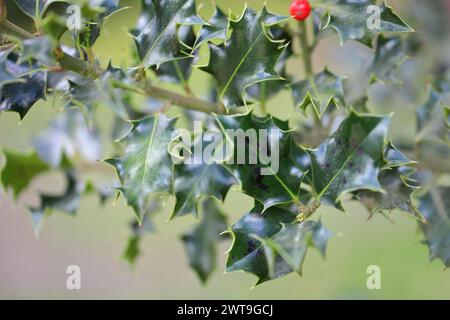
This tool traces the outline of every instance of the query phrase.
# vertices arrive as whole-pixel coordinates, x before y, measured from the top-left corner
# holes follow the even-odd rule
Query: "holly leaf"
[[[143,219],[142,224],[137,223],[136,221],[132,222],[131,227],[132,233],[127,242],[126,247],[122,256],[125,261],[131,266],[135,265],[137,260],[142,253],[141,248],[141,243],[143,236],[147,233],[152,233],[155,229],[149,214],[146,214]],[[157,210],[157,205],[155,201],[152,211]]]
[[[291,43],[292,39],[289,33],[279,26],[275,26],[269,29],[272,39],[282,40],[289,43],[275,66],[275,71],[284,79],[278,80],[270,81],[259,83],[248,88],[247,93],[253,98],[260,101],[266,101],[271,98],[277,94],[287,86],[287,81],[285,80],[289,77],[287,71],[287,60],[294,54]]]
[[[425,104],[416,109],[416,113],[418,130],[418,134],[415,141],[419,141],[424,138],[436,138],[448,141],[450,136],[449,133],[448,120],[446,114],[448,109],[445,105],[443,98],[439,93],[432,89],[430,89],[428,99]]]
[[[195,50],[192,58],[186,58],[178,60],[171,61],[163,64],[158,68],[154,67],[154,70],[160,80],[171,83],[174,83],[186,85],[189,78],[191,74],[193,64],[198,60],[197,53]],[[196,39],[192,26],[181,26],[179,29],[179,37],[180,41],[190,47],[193,47]]]
[[[14,0],[16,4],[20,9],[21,11],[33,19],[40,16],[48,2],[50,3],[55,1],[53,0]]]
[[[129,115],[127,111],[127,94],[122,89],[116,88],[114,84],[117,82],[124,82],[126,78],[126,72],[109,64],[107,70],[98,79],[93,79],[79,76],[75,79],[69,80],[70,88],[70,99],[71,104],[79,108],[83,111],[91,114],[93,110],[98,104],[103,104],[114,112],[122,119],[127,119]]]
[[[89,128],[86,123],[85,119],[79,111],[74,109],[68,109],[60,114],[51,122],[50,127],[34,139],[33,144],[39,157],[51,167],[56,167],[60,166],[65,156],[70,158],[74,158],[78,156],[88,162],[94,162],[99,160],[101,156],[101,144],[99,135],[95,127]]]
[[[328,240],[332,237],[332,233],[323,227],[322,222],[308,221],[301,223],[283,225],[280,231],[274,237],[263,239],[259,238],[262,243],[269,269],[271,279],[280,277],[292,272],[302,275],[302,268],[307,251],[311,245],[315,246],[321,253],[324,257]]]
[[[7,111],[13,111],[18,113],[21,119],[23,119],[33,105],[40,99],[44,99],[45,97],[47,73],[46,71],[39,71],[37,65],[28,63],[18,64],[17,61],[18,57],[14,54],[7,52],[2,52],[0,55],[4,62],[3,70],[8,73],[3,73],[4,79],[0,88],[0,112]],[[11,76],[15,77],[17,81],[10,78]]]
[[[416,110],[417,125],[418,133],[415,139],[417,155],[420,162],[426,164],[427,167],[437,172],[450,172],[450,162],[446,160],[450,158],[450,132],[448,124],[448,115],[447,117],[448,108],[444,103],[441,95],[432,89],[430,89],[429,97],[425,104]]]
[[[64,192],[58,195],[40,194],[40,206],[37,208],[31,208],[30,211],[32,219],[33,228],[37,236],[39,234],[44,218],[49,215],[55,210],[57,210],[72,215],[76,213],[80,204],[82,194],[87,191],[85,182],[77,178],[75,173],[71,171],[66,171],[66,188]]]
[[[190,231],[182,236],[182,240],[184,244],[191,266],[204,284],[207,281],[216,268],[217,262],[217,243],[221,238],[220,233],[226,230],[227,226],[225,214],[218,208],[214,200],[210,198],[203,203],[203,217],[200,223]]]
[[[300,81],[292,84],[292,94],[295,107],[299,108],[305,112],[308,106],[311,105],[319,118],[321,118],[330,105],[337,108],[345,106],[344,97],[343,78],[335,75],[326,69],[324,71],[314,76],[313,78]]]
[[[199,48],[203,44],[209,41],[217,39],[225,41],[227,37],[228,24],[229,22],[228,18],[222,10],[216,5],[215,11],[212,17],[208,22],[208,23],[203,25],[200,30],[198,34],[197,38],[195,42],[194,48]]]
[[[395,77],[394,73],[403,62],[408,58],[407,53],[407,49],[405,43],[401,37],[395,37],[387,38],[383,36],[379,36],[376,41],[375,51],[375,55],[368,72],[371,76],[370,82],[395,82],[399,83],[400,81]]]
[[[187,47],[179,41],[178,34],[178,26],[183,25],[202,25],[204,22],[197,14],[194,0],[176,0],[163,2],[155,0],[142,0],[142,12],[135,29],[131,30],[131,33],[137,46],[139,57],[145,67],[160,66],[166,62],[190,57],[186,52]]]
[[[264,117],[256,117],[251,112],[245,115],[233,116],[218,116],[217,120],[232,152],[227,160],[226,165],[240,181],[242,191],[263,204],[265,210],[274,205],[291,202],[300,203],[299,194],[303,173],[293,159],[293,155],[298,148],[293,140],[293,132],[289,130],[287,122],[280,121],[270,116]]]
[[[422,213],[426,221],[425,223],[419,223],[425,237],[424,243],[428,245],[430,254],[430,259],[433,260],[437,258],[443,261],[446,266],[450,268],[450,199],[448,196],[450,193],[450,187],[434,187],[426,194],[419,199],[419,209]]]
[[[359,115],[352,110],[350,115],[344,120],[333,135],[316,149],[307,151],[311,159],[311,180],[318,199],[323,203],[343,210],[341,199],[344,194],[360,190],[368,190],[376,192],[384,192],[377,178],[383,165],[386,138],[390,121],[390,116],[379,116]]]
[[[205,159],[202,154],[202,159],[198,159],[195,154],[196,146],[192,146],[192,156],[184,159],[183,163],[179,164],[175,166],[175,182],[174,186],[176,201],[172,218],[189,214],[199,215],[197,210],[199,199],[203,196],[210,196],[223,201],[232,185],[239,183],[230,170],[222,164],[218,163],[212,159]],[[206,150],[211,142],[209,141],[201,140],[194,143],[203,145],[202,150]]]
[[[0,90],[2,90],[3,86],[7,84],[9,84],[21,82],[22,83],[26,81],[23,79],[18,78],[14,75],[14,71],[15,70],[10,67],[15,63],[13,62],[8,59],[9,53],[10,52],[6,51],[2,54],[0,54]]]
[[[321,222],[307,221],[301,224],[295,223],[296,213],[277,207],[272,207],[263,213],[261,205],[257,205],[250,212],[242,217],[230,230],[233,238],[233,243],[228,253],[226,272],[232,272],[241,270],[255,274],[258,278],[257,285],[272,279],[281,277],[294,271],[301,272],[301,268],[307,248],[312,243],[324,256],[327,242],[332,234],[324,228]]]
[[[2,184],[5,189],[11,188],[12,191],[15,198],[18,198],[21,193],[26,190],[35,177],[44,172],[49,170],[49,166],[44,162],[41,159],[35,152],[24,154],[14,152],[4,149],[3,153],[6,159],[6,164],[2,170],[1,179]]]
[[[53,51],[54,47],[52,42],[49,37],[45,36],[35,37],[36,38],[27,39],[22,42],[23,51],[19,61],[20,64],[26,61],[30,61],[35,60],[44,65],[49,66],[55,66],[57,63]]]
[[[358,193],[358,198],[371,214],[371,216],[379,212],[391,212],[392,210],[399,209],[416,217],[421,219],[421,215],[413,201],[414,196],[419,189],[418,187],[412,185],[407,176],[403,175],[402,170],[402,166],[382,171],[379,175],[378,179],[385,193],[366,191],[362,191]]]
[[[376,5],[376,0],[360,0],[356,1],[350,0],[311,0],[311,5],[318,14],[322,16],[322,29],[330,27],[336,30],[339,36],[342,45],[346,40],[356,40],[372,48],[373,41],[378,34],[383,33],[396,33],[413,32],[414,30],[395,14],[385,1],[380,5]],[[380,12],[379,19],[379,25],[375,24],[376,12]]]
[[[391,143],[393,142],[389,142],[386,148],[384,155],[384,160],[387,168],[401,167],[411,164],[415,162],[413,161],[408,158]]]
[[[268,31],[269,28],[285,20],[285,17],[279,16],[269,13],[265,6],[259,14],[250,9],[246,9],[241,17],[237,20],[231,20],[229,25],[232,31],[231,37],[224,43],[218,46],[211,43],[209,44],[210,52],[210,58],[208,66],[200,68],[205,72],[209,73],[216,79],[219,93],[219,100],[224,102],[224,105],[229,108],[231,107],[242,106],[246,104],[244,96],[246,91],[249,87],[258,83],[273,80],[283,80],[275,69],[277,63],[285,49],[285,42],[273,39]]]
[[[173,165],[168,150],[169,144],[171,143],[174,130],[173,125],[176,119],[168,119],[164,114],[156,114],[147,118],[140,120],[131,122],[133,127],[127,136],[122,139],[125,149],[124,155],[119,158],[106,160],[106,162],[114,166],[116,169],[122,185],[120,189],[128,203],[135,211],[138,221],[141,221],[144,215],[149,211],[151,202],[149,196],[162,193],[172,193],[173,189]]]
[[[269,268],[261,242],[257,238],[268,238],[272,237],[280,231],[282,227],[282,223],[291,223],[295,220],[296,214],[278,207],[271,207],[263,212],[263,206],[255,202],[255,206],[250,212],[246,214],[237,222],[232,227],[229,231],[233,239],[232,245],[228,253],[228,257],[226,265],[226,272],[243,271],[249,272],[255,274],[259,279],[257,284],[270,280],[272,278],[269,272]],[[272,276],[277,276],[273,273]]]

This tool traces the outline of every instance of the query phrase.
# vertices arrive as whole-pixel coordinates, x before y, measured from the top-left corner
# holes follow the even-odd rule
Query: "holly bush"
[[[14,200],[19,200],[37,177],[58,172],[64,175],[66,184],[58,194],[39,193],[39,205],[27,205],[36,234],[45,219],[55,212],[75,214],[84,195],[95,194],[108,206],[111,198],[123,197],[136,214],[123,258],[133,265],[139,256],[141,238],[153,230],[152,214],[170,198],[176,200],[170,219],[191,214],[198,223],[182,236],[190,264],[202,281],[206,281],[215,269],[218,241],[231,240],[226,267],[227,272],[241,270],[255,274],[261,283],[293,272],[300,273],[307,251],[313,246],[325,255],[327,243],[333,235],[315,214],[323,205],[344,212],[346,201],[358,201],[367,208],[368,216],[381,215],[389,219],[393,212],[403,211],[408,218],[416,219],[431,255],[450,267],[450,190],[446,181],[450,168],[449,123],[450,109],[446,103],[450,89],[449,63],[443,49],[430,53],[430,48],[438,48],[449,19],[445,17],[447,1],[413,1],[420,33],[414,31],[386,2],[371,0],[306,0],[286,1],[286,16],[275,15],[267,8],[245,8],[237,14],[217,5],[212,17],[203,17],[195,0],[136,0],[140,15],[129,35],[135,43],[131,65],[102,64],[95,53],[95,43],[102,35],[104,23],[122,9],[119,0],[80,1],[38,0],[0,0],[0,112],[17,112],[22,121],[39,99],[49,100],[58,112],[45,131],[36,133],[27,153],[3,147],[2,185]],[[318,70],[313,63],[315,51],[323,40],[337,35],[341,46],[350,41],[366,48],[367,62],[356,72],[338,74],[328,68]],[[415,135],[395,147],[390,134],[393,108],[386,102],[393,93],[401,95],[403,104],[414,105],[416,117]],[[245,151],[243,164],[216,158],[211,161],[184,161],[209,142],[193,125],[201,121],[201,130],[211,130],[230,143],[232,158],[241,148]],[[254,208],[234,222],[229,222],[221,206],[231,187],[254,199]],[[264,147],[261,141],[254,143],[251,132],[263,139],[262,130],[269,130],[279,150],[277,171],[264,159],[251,160],[249,155]],[[277,96],[287,92],[292,98],[292,108],[303,118],[299,122],[272,116]],[[192,88],[192,71],[204,73],[209,79],[201,96]],[[244,139],[237,141],[228,134],[231,130],[245,132]],[[409,62],[411,74],[399,76],[399,68]],[[383,112],[375,112],[373,100],[381,101]],[[113,114],[112,124],[106,124],[104,115]],[[428,92],[425,100],[418,94],[424,87]],[[276,151],[266,144],[266,156]],[[194,145],[185,144],[184,137],[192,138]]]

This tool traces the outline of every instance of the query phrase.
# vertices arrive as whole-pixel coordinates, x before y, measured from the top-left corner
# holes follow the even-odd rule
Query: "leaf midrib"
[[[146,150],[146,154],[144,166],[144,173],[142,177],[141,185],[144,186],[148,174],[149,164],[149,159],[151,155],[151,152],[154,141],[154,136],[155,136],[159,120],[160,115],[158,113],[155,117],[155,118],[150,138]]]
[[[346,167],[349,161],[353,159],[354,155],[356,154],[356,150],[362,146],[366,141],[368,138],[380,124],[381,123],[378,123],[357,146],[353,152],[349,155],[343,164],[329,182],[316,198],[320,200],[333,183],[335,180],[342,172]]]
[[[229,86],[230,86],[239,70],[242,66],[247,58],[253,50],[257,42],[263,34],[263,31],[261,31],[252,44],[235,69],[233,73],[230,77],[228,81],[224,87],[220,94],[220,99],[222,99],[225,94],[228,90]]]

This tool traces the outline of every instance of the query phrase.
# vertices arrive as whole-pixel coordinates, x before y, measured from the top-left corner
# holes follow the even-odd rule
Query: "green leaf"
[[[421,215],[413,201],[414,195],[420,189],[417,187],[412,185],[407,177],[402,172],[403,167],[399,167],[381,171],[378,178],[385,193],[366,191],[358,192],[357,196],[362,203],[369,211],[373,215],[379,212],[391,211],[397,209],[399,209],[420,219]]]
[[[128,203],[134,210],[139,221],[141,221],[144,215],[148,212],[150,203],[149,196],[160,193],[172,193],[173,189],[173,165],[168,150],[174,130],[173,125],[176,120],[167,118],[164,114],[157,114],[141,120],[132,122],[133,127],[128,135],[122,139],[125,149],[124,155],[119,158],[107,160],[105,161],[114,166],[116,169],[122,185],[120,189],[124,195]]]
[[[343,79],[342,77],[337,76],[325,69],[324,71],[316,75],[312,79],[308,79],[292,84],[292,94],[295,107],[299,108],[305,112],[308,106],[311,105],[319,118],[321,118],[330,105],[337,108],[345,106],[344,98]]]
[[[222,10],[216,5],[215,11],[212,17],[207,24],[203,25],[199,32],[198,36],[195,43],[194,48],[198,48],[203,44],[209,41],[217,39],[225,41],[227,37],[228,24],[229,22],[228,18]]]
[[[368,10],[370,5],[376,5],[376,0],[360,0],[356,1],[350,0],[311,0],[311,4],[315,11],[323,17],[322,26],[323,29],[330,27],[336,30],[339,36],[342,45],[346,40],[356,40],[372,48],[372,43],[376,36],[381,33],[397,33],[410,32],[415,31],[409,26],[393,12],[392,8],[387,5],[386,2],[378,6],[380,13],[380,23],[379,28],[369,28],[368,23],[375,12]]]
[[[392,142],[389,142],[386,148],[384,155],[384,159],[387,168],[401,167],[404,166],[414,163],[414,161],[413,161],[408,158],[393,145]]]
[[[232,30],[231,38],[219,46],[209,43],[210,53],[210,58],[208,66],[201,68],[206,72],[211,74],[217,81],[219,95],[219,100],[223,101],[226,107],[242,106],[246,104],[244,95],[247,89],[251,86],[260,82],[282,79],[275,69],[277,63],[285,49],[285,42],[273,39],[268,31],[268,28],[277,24],[286,18],[269,13],[265,7],[259,14],[250,9],[246,9],[242,16],[236,21],[230,19],[230,27]]]
[[[79,208],[81,200],[81,196],[86,192],[90,191],[87,184],[77,176],[75,172],[71,170],[65,171],[66,183],[65,190],[59,194],[40,194],[40,206],[37,208],[30,208],[30,212],[32,219],[32,223],[35,234],[37,237],[39,234],[45,217],[49,216],[51,214],[56,210],[71,215],[75,215]]]
[[[6,150],[3,150],[6,160],[6,164],[2,171],[1,178],[2,185],[6,189],[11,188],[16,199],[22,192],[26,190],[35,177],[44,172],[49,170],[49,166],[44,162],[40,158],[35,152],[24,154],[14,152]]]
[[[352,111],[348,117],[344,120],[333,135],[316,149],[308,151],[311,158],[311,174],[313,187],[317,194],[318,200],[325,204],[342,210],[341,199],[344,194],[360,190],[368,190],[378,192],[384,192],[377,178],[384,163],[383,158],[390,119],[390,116],[379,116],[359,115]]]
[[[6,51],[2,54],[0,54],[0,90],[2,90],[3,86],[7,84],[9,84],[21,82],[25,82],[25,80],[23,79],[17,78],[14,73],[14,69],[10,67],[14,66],[14,62],[10,61],[8,57],[10,52]]]
[[[33,59],[44,65],[49,66],[55,66],[57,63],[53,51],[54,47],[52,42],[49,37],[45,36],[42,36],[24,40],[22,44],[23,48],[22,56],[20,58],[19,63],[22,63],[26,61],[32,61]]]
[[[217,163],[211,159],[195,159],[195,154],[193,156],[185,159],[182,164],[175,165],[175,182],[174,186],[176,201],[174,210],[172,217],[182,216],[188,214],[198,215],[197,209],[199,200],[202,196],[211,196],[223,201],[232,185],[237,184],[237,180],[228,168],[221,164]],[[197,141],[196,144],[202,144],[205,149],[210,144],[206,141]],[[195,152],[195,145],[192,151]]]
[[[115,88],[115,82],[124,82],[127,77],[124,71],[109,64],[107,70],[99,78],[95,79],[87,78],[79,76],[74,79],[69,80],[70,88],[70,101],[72,105],[78,107],[83,111],[88,113],[92,113],[94,108],[99,105],[103,104],[114,112],[123,119],[128,119],[127,104],[127,94],[121,89]]]
[[[282,122],[270,116],[264,117],[256,117],[251,112],[245,115],[216,117],[226,139],[233,148],[233,154],[230,155],[233,161],[227,161],[226,165],[240,181],[242,191],[262,203],[265,209],[278,204],[293,202],[300,205],[300,187],[303,173],[292,157],[298,148],[293,140],[293,132],[288,129],[287,122]],[[267,155],[261,144],[266,143]],[[270,159],[262,159],[269,154]]]
[[[266,259],[272,272],[270,276],[274,278],[282,276],[286,273],[295,272],[301,275],[304,261],[309,246],[314,245],[324,257],[327,244],[333,233],[324,228],[321,222],[308,221],[301,223],[283,225],[281,230],[272,238],[261,239],[266,254]],[[267,256],[267,252],[271,253]]]
[[[7,111],[13,111],[18,113],[21,119],[23,119],[33,105],[40,99],[44,99],[45,97],[47,75],[47,71],[39,71],[37,65],[28,63],[18,64],[17,61],[18,57],[14,54],[7,52],[0,53],[0,55],[4,60],[6,54],[6,59],[3,70],[7,70],[7,74],[3,76],[5,80],[0,87],[0,112]],[[17,77],[18,81],[11,80],[9,76]]]
[[[450,196],[450,187],[433,187],[429,192],[419,199],[419,208],[427,222],[419,224],[425,236],[425,243],[429,246],[430,258],[432,260],[439,258],[448,267],[450,267]]]
[[[14,0],[18,7],[27,15],[32,18],[35,18],[41,15],[42,11],[43,12],[46,5],[46,2],[54,2],[54,0],[46,1],[48,0]]]
[[[418,133],[415,139],[418,160],[429,168],[436,172],[450,172],[450,162],[447,160],[450,156],[450,133],[447,114],[448,108],[444,103],[443,98],[440,94],[432,89],[430,89],[429,97],[425,104],[416,110],[417,124]]]
[[[159,66],[166,62],[190,57],[183,51],[187,51],[187,47],[178,40],[178,26],[183,25],[200,25],[204,23],[202,19],[197,16],[194,0],[175,0],[162,2],[155,0],[142,0],[142,12],[137,25],[131,32],[137,46],[139,56],[142,62],[145,67]]]
[[[220,233],[226,230],[227,227],[225,214],[218,208],[214,200],[210,198],[203,203],[203,217],[200,223],[193,229],[181,237],[184,244],[191,266],[195,271],[200,279],[203,283],[207,281],[216,268],[217,262],[217,244],[220,239]]]
[[[400,83],[400,81],[396,78],[394,73],[403,62],[408,58],[407,53],[407,49],[405,43],[401,37],[395,37],[387,38],[383,36],[379,36],[376,41],[375,52],[374,58],[368,72],[371,76],[371,82],[375,81],[384,82],[393,82]]]
[[[447,118],[446,114],[447,110],[442,95],[430,88],[428,99],[424,105],[416,109],[416,113],[418,130],[418,135],[415,141],[419,141],[424,138],[438,138],[448,142],[450,136],[450,132],[447,123]]]
[[[154,67],[154,70],[160,80],[166,82],[187,85],[187,81],[188,81],[191,74],[193,64],[194,64],[197,59],[197,51],[193,52],[194,57],[171,61],[163,64],[158,68]],[[193,47],[196,39],[192,26],[181,26],[179,29],[179,37],[180,41],[190,47]]]
[[[49,128],[40,134],[34,139],[33,144],[40,158],[52,167],[56,167],[60,166],[66,155],[69,158],[81,158],[87,162],[95,162],[99,160],[101,156],[101,144],[99,135],[95,127],[89,128],[86,123],[85,119],[79,111],[74,109],[67,109],[56,117],[51,123]]]
[[[148,213],[144,217],[141,225],[134,220],[131,225],[132,234],[129,238],[125,249],[122,257],[130,266],[134,266],[137,260],[142,253],[141,248],[141,242],[143,237],[145,233],[152,233],[155,229]],[[152,211],[157,210],[157,205],[155,201]]]
[[[286,210],[276,207],[272,207],[266,210],[262,213],[263,208],[260,204],[256,203],[254,208],[233,225],[230,231],[233,238],[233,243],[228,253],[228,257],[226,265],[226,272],[232,272],[241,270],[255,274],[259,278],[258,284],[269,280],[272,278],[269,272],[268,264],[261,243],[255,236],[262,238],[268,238],[272,237],[280,231],[282,227],[282,223],[290,223],[295,220],[296,214]]]
[[[230,230],[233,237],[233,243],[228,256],[226,272],[232,272],[241,270],[255,274],[258,278],[257,285],[272,279],[276,279],[292,272],[300,273],[306,251],[310,245],[314,245],[324,256],[327,242],[332,234],[324,228],[321,222],[307,221],[300,224],[292,224],[297,214],[274,206],[261,214],[262,207],[258,205],[240,219]]]
[[[249,96],[255,99],[263,102],[266,101],[274,96],[284,89],[288,84],[286,80],[289,77],[287,71],[287,63],[288,59],[292,57],[294,53],[292,46],[292,39],[290,35],[287,31],[277,25],[269,29],[272,38],[278,40],[282,40],[289,43],[275,66],[275,71],[284,79],[280,80],[269,81],[256,84],[248,88],[247,92]]]

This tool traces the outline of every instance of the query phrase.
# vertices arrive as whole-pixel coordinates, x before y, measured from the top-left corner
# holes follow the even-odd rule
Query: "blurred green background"
[[[29,217],[23,206],[37,200],[35,193],[29,192],[15,206],[6,193],[0,197],[0,298],[43,298],[78,299],[82,298],[167,299],[369,299],[450,299],[450,274],[439,260],[429,264],[427,247],[421,243],[422,237],[418,231],[417,222],[397,212],[392,213],[393,224],[379,215],[367,222],[367,212],[360,204],[351,202],[346,205],[349,215],[322,207],[318,213],[327,227],[335,233],[335,237],[330,240],[326,260],[322,259],[316,250],[308,253],[302,278],[294,274],[251,289],[256,279],[250,274],[240,273],[222,274],[229,242],[221,245],[219,268],[209,282],[203,287],[190,268],[179,235],[195,223],[190,216],[167,222],[173,202],[169,202],[163,212],[158,213],[156,220],[157,232],[145,237],[142,244],[143,253],[135,268],[131,269],[120,259],[129,234],[128,224],[133,218],[133,211],[126,206],[121,197],[115,204],[111,201],[102,207],[95,196],[83,198],[81,209],[76,217],[55,213],[46,222],[38,240],[34,237]],[[16,114],[0,114],[0,145],[16,150],[27,150],[33,137],[44,128],[57,111],[54,100],[50,98],[36,105],[21,123]],[[112,17],[106,24],[106,32],[94,47],[104,64],[111,58],[115,65],[129,65],[133,44],[126,30],[134,25],[137,17],[139,1],[121,1],[130,8]],[[319,70],[326,65],[341,75],[350,75],[364,65],[368,49],[351,42],[340,48],[337,37],[333,36],[321,42],[314,56],[315,69]],[[384,100],[380,112],[395,112],[392,136],[397,143],[410,138],[414,131],[414,116],[415,100],[422,101],[426,87],[423,83],[416,90],[417,98],[410,101]],[[252,201],[247,197],[232,190],[223,207],[229,215],[229,221],[233,222],[252,207]],[[293,111],[291,100],[288,93],[282,93],[269,103],[269,111],[283,119],[294,119],[302,117]],[[80,266],[82,271],[82,291],[68,291],[66,287],[66,267],[74,264]],[[368,290],[366,268],[371,265],[378,265],[381,269],[381,290]],[[390,4],[414,26],[414,18],[409,7],[411,0],[390,0]],[[206,94],[208,78],[201,72],[195,71],[192,78],[194,89],[199,95]],[[233,0],[217,0],[218,5],[237,14],[242,12],[245,2]],[[269,9],[279,14],[288,14],[289,0],[267,0]],[[41,178],[33,185],[50,191],[59,181],[59,177]],[[208,19],[213,10],[210,1],[198,1],[202,16]],[[301,63],[291,62],[290,71],[301,76]],[[259,0],[248,0],[248,7],[259,9],[264,2]],[[105,110],[102,126],[108,127],[110,118]],[[208,59],[207,50],[201,53],[200,65]],[[412,67],[406,63],[403,68],[404,74]],[[105,149],[105,158],[111,154]]]

